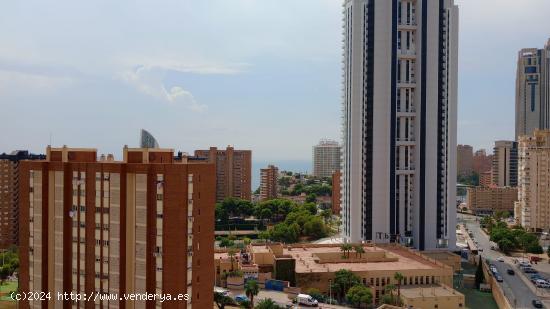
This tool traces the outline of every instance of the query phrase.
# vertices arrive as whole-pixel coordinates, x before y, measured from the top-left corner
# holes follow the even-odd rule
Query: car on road
[[[539,300],[536,299],[532,300],[532,303],[535,308],[543,308],[543,305],[541,301]]]
[[[502,256],[496,259],[498,260],[496,261],[500,262],[504,262],[504,258]]]
[[[515,275],[515,271],[512,269],[507,269],[507,273],[510,275]]]
[[[501,276],[498,274],[496,274],[495,277],[498,283],[499,282],[503,282],[503,280],[502,276]]]
[[[550,284],[545,280],[541,279],[537,279],[535,282],[535,285],[539,288],[550,288]]]

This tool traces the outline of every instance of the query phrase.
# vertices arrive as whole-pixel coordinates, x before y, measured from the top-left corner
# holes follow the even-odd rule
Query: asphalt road
[[[490,249],[490,242],[487,236],[481,230],[478,222],[476,222],[474,216],[458,214],[459,220],[463,223],[465,223],[468,229],[473,232],[474,238],[479,244],[478,247],[483,248],[483,252],[480,252],[482,257],[490,260],[498,270],[499,274],[503,277],[503,282],[499,283],[503,289],[505,295],[508,299],[510,304],[515,308],[521,309],[526,308],[534,308],[532,304],[532,299],[539,299],[519,276],[518,272],[522,272],[513,263],[513,258],[504,256],[504,254]],[[517,273],[514,275],[507,275],[507,269],[512,269]],[[505,262],[499,262],[495,260],[503,255]]]

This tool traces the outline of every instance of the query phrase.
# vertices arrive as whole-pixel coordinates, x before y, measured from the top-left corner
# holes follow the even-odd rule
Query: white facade
[[[516,142],[522,136],[531,136],[536,129],[546,129],[550,128],[550,39],[543,49],[531,48],[523,49],[519,52],[518,57],[516,83]]]
[[[332,177],[332,173],[337,170],[341,170],[341,147],[338,142],[329,140],[321,140],[319,144],[313,146],[313,175],[316,177]]]
[[[532,136],[521,136],[519,142],[519,168],[518,201],[518,211],[516,214],[517,221],[526,229],[536,231],[550,231],[550,131],[546,130],[542,131],[536,130]]]
[[[455,242],[456,200],[456,126],[458,38],[458,9],[451,0],[345,0],[343,7],[343,146],[342,194],[344,238],[350,242],[369,240],[380,242],[399,240],[422,250],[427,249],[454,247]]]

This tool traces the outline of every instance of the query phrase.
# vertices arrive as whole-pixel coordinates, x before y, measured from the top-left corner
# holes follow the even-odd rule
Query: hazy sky
[[[252,149],[255,160],[307,160],[311,158],[311,146],[321,138],[340,138],[341,39],[341,0],[265,0],[111,1],[5,1],[0,4],[0,152],[21,149],[43,152],[51,137],[53,145],[97,147],[100,153],[113,153],[120,159],[123,145],[137,146],[140,128],[145,128],[154,134],[161,146],[188,151],[213,145]],[[514,98],[516,54],[521,47],[542,47],[550,35],[550,0],[460,0],[461,27],[460,40],[459,142],[489,148],[493,140],[514,138]]]

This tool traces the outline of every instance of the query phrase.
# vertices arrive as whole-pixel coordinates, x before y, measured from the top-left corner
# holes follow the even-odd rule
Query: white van
[[[302,305],[309,306],[318,306],[318,301],[311,296],[307,294],[298,294],[297,299],[297,303]]]

